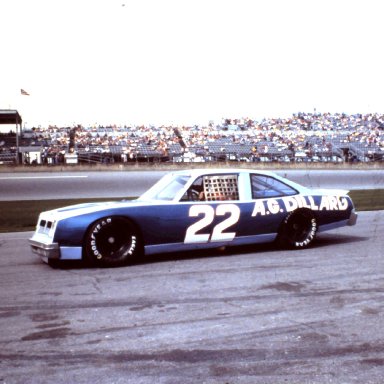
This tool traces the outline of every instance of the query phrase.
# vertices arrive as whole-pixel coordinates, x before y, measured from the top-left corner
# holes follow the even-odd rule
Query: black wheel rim
[[[105,225],[96,236],[96,246],[101,255],[103,259],[118,260],[124,257],[127,251],[131,246],[131,237],[124,226],[119,225],[116,223],[110,223],[112,224]]]
[[[294,215],[291,219],[288,224],[287,233],[288,237],[294,242],[302,242],[306,240],[311,232],[312,226],[311,218],[301,214],[299,215]]]

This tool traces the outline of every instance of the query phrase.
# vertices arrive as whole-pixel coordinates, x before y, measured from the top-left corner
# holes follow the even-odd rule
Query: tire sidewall
[[[279,242],[282,246],[287,247],[293,249],[301,249],[306,248],[311,245],[315,238],[318,230],[318,226],[316,218],[312,212],[307,210],[301,210],[292,212],[284,219],[278,238]],[[296,239],[292,239],[290,235],[287,230],[287,227],[297,220],[301,219],[304,218],[309,221],[308,226],[308,232],[304,240],[298,241]]]
[[[133,225],[126,218],[110,216],[99,219],[90,226],[85,237],[84,244],[84,251],[86,259],[94,265],[99,266],[118,266],[125,265],[134,260],[138,256],[139,250],[139,243],[137,235]],[[130,246],[120,255],[113,257],[106,251],[101,249],[99,242],[100,242],[100,237],[105,234],[105,231],[112,230],[115,226],[117,231],[122,231],[126,233],[126,242]]]

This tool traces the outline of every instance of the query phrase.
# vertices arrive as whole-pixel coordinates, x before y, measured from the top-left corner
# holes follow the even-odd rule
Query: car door
[[[212,174],[199,177],[185,192],[178,202],[157,205],[151,208],[151,222],[149,226],[153,228],[147,237],[149,244],[155,246],[166,244],[169,249],[175,247],[183,249],[189,249],[199,247],[203,248],[232,242],[238,234],[242,213],[242,204],[239,199],[239,174],[234,172],[226,174]]]

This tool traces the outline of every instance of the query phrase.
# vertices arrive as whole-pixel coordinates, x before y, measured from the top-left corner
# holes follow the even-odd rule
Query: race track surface
[[[19,200],[29,200],[75,198],[104,198],[137,197],[143,193],[166,173],[166,171],[127,171],[71,172],[35,172],[31,171],[27,173],[0,173],[0,201]],[[384,170],[278,170],[276,173],[291,180],[312,188],[361,189],[367,189],[384,188]]]
[[[115,269],[91,269],[78,264],[66,264],[63,268],[54,269],[43,263],[29,251],[27,240],[31,233],[0,234],[0,383],[13,383],[233,383],[382,383],[384,372],[384,262],[383,254],[384,211],[360,212],[358,225],[320,234],[313,248],[300,251],[279,251],[271,245],[217,251],[164,255],[144,259],[141,264]]]

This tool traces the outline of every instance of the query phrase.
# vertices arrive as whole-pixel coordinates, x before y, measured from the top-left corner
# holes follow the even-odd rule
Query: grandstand
[[[67,153],[76,153],[78,163],[179,162],[216,162],[220,161],[247,162],[378,162],[384,161],[384,115],[376,114],[358,115],[334,114],[308,114],[300,113],[284,119],[265,119],[260,122],[249,119],[224,120],[221,124],[215,125],[183,127],[153,126],[63,127],[50,126],[46,128],[35,128],[23,131],[19,138],[14,134],[0,134],[0,164],[8,164],[16,162],[16,152],[20,152],[23,164],[65,164]]]
[[[0,164],[6,164],[19,163],[19,157],[15,154],[19,152],[19,133],[21,130],[22,119],[18,111],[9,109],[8,110],[0,109],[0,125],[14,125],[16,134],[12,136],[12,135],[0,135]]]

